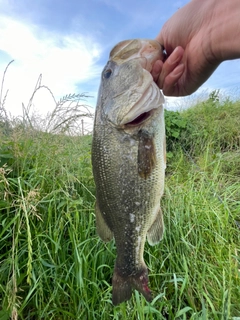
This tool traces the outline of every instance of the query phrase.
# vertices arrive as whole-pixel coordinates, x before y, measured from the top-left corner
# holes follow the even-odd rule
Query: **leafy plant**
[[[166,135],[167,147],[167,151],[172,151],[177,142],[180,140],[181,135],[183,131],[188,130],[190,126],[187,121],[181,114],[181,113],[177,111],[173,111],[165,110],[165,121]]]

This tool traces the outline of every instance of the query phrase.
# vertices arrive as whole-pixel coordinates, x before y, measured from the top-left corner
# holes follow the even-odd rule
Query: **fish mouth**
[[[139,126],[141,124],[151,117],[154,111],[154,109],[146,112],[144,112],[131,121],[127,123],[124,124],[125,127]]]
[[[160,90],[154,82],[151,82],[151,83],[147,88],[140,98],[123,118],[120,123],[120,127],[121,126],[127,127],[138,126],[147,121],[164,102],[164,98]]]

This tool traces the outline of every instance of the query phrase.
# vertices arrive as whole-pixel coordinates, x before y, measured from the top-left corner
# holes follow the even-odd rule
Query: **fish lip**
[[[131,121],[124,124],[124,128],[135,127],[136,127],[146,122],[153,114],[157,109],[155,108],[153,109],[152,109],[148,111],[146,111],[142,113],[135,118]]]
[[[138,114],[138,112],[134,118],[127,122],[123,123],[123,120],[121,123],[124,127],[133,126],[137,126],[142,123],[144,122],[151,116],[152,112],[150,112],[154,109],[149,109],[151,110],[145,110],[142,112]],[[140,104],[143,98],[143,97],[147,95],[149,90],[150,90],[152,83],[150,83],[144,91],[142,95],[138,100],[132,107],[130,112],[135,109],[136,109],[137,105]],[[134,123],[136,120],[137,119],[143,116],[145,114],[146,114],[146,118],[145,116],[144,119],[135,124]]]
[[[160,106],[164,103],[164,99],[162,94],[160,90],[154,82],[151,82],[147,88],[144,91],[140,98],[132,107],[128,114],[124,116],[120,123],[120,126],[125,127],[129,127],[138,126],[143,123],[147,121]],[[139,118],[139,122],[135,120]]]

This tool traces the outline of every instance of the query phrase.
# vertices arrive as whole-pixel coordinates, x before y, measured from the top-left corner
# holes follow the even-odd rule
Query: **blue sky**
[[[26,105],[33,91],[39,75],[43,75],[42,83],[50,88],[57,99],[69,93],[79,93],[86,92],[93,97],[86,102],[94,107],[96,101],[101,72],[107,60],[111,48],[120,41],[133,38],[147,38],[154,39],[167,19],[188,1],[136,0],[70,0],[66,1],[56,0],[0,0],[0,71],[2,75],[7,64],[13,59],[15,60],[7,72],[4,89],[9,89],[6,105],[7,110],[13,114],[21,114],[22,102]],[[239,93],[240,81],[240,60],[224,62],[213,75],[200,89],[194,96],[216,89],[221,89],[223,93],[230,94]],[[47,90],[43,90],[36,95],[34,103],[36,110],[43,113],[53,108],[53,102]],[[167,100],[169,106],[182,105],[190,99],[175,98]]]

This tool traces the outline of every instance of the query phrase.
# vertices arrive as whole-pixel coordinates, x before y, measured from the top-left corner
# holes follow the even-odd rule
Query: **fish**
[[[151,72],[154,62],[159,59],[164,60],[163,48],[157,41],[148,39],[133,39],[120,42],[111,50],[108,62],[102,72],[95,114],[92,144],[92,167],[96,190],[96,202],[95,209],[97,233],[103,241],[107,242],[114,238],[116,246],[116,258],[112,280],[112,302],[114,306],[130,299],[134,290],[139,291],[148,302],[152,301],[153,296],[148,284],[148,270],[143,258],[144,249],[146,238],[150,245],[155,245],[161,241],[164,231],[164,223],[160,203],[164,190],[164,185],[166,162],[166,151],[164,113],[164,99],[163,95],[153,79]]]

